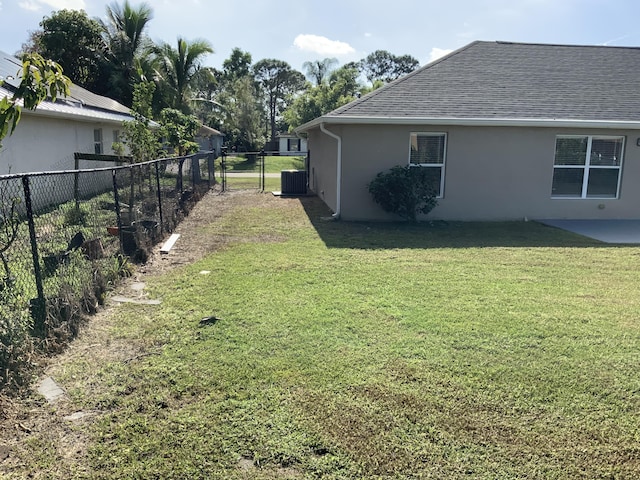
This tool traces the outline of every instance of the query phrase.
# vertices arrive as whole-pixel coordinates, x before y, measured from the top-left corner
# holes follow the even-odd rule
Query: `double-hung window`
[[[438,197],[443,197],[444,173],[446,150],[446,133],[426,133],[418,132],[410,134],[410,148],[409,165],[412,166],[428,168],[428,177],[433,183],[434,190]]]
[[[558,136],[556,140],[552,192],[552,197],[567,198],[618,198],[621,175],[622,158],[624,150],[624,136]]]

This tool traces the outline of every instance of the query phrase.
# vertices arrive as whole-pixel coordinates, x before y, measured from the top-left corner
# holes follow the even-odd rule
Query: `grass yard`
[[[261,187],[261,178],[257,176],[253,177],[234,177],[230,175],[226,179],[226,189],[235,191],[252,189],[257,190]],[[266,192],[281,191],[281,177],[272,178],[270,177],[265,177],[264,182],[265,180],[264,191]],[[216,179],[221,186],[222,180],[220,176],[216,176]]]
[[[404,225],[333,222],[321,219],[329,214],[316,199],[281,199],[253,194],[258,200],[238,205],[214,223],[200,227],[224,247],[195,264],[146,279],[149,297],[162,299],[162,306],[119,306],[110,337],[119,345],[143,345],[143,352],[125,361],[86,362],[80,355],[61,369],[59,378],[76,410],[97,412],[92,421],[72,428],[87,440],[81,463],[66,458],[46,435],[33,437],[18,450],[24,465],[14,478],[33,471],[48,472],[42,478],[282,479],[427,478],[631,479],[640,477],[640,272],[640,248],[609,246],[534,223]],[[200,323],[201,319],[214,315],[219,320]]]
[[[265,173],[279,173],[283,170],[304,169],[305,163],[305,156],[265,156]],[[256,161],[251,161],[241,156],[234,156],[230,155],[226,157],[227,170],[229,173],[256,172],[260,172],[260,164]]]

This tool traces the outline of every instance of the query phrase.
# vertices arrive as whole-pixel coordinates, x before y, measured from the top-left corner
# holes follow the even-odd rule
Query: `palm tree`
[[[181,37],[177,38],[177,49],[165,42],[152,47],[151,51],[155,58],[158,68],[157,72],[160,85],[168,91],[170,107],[188,113],[191,87],[194,80],[200,69],[202,57],[213,52],[213,48],[207,40],[199,39],[190,42]]]
[[[146,3],[142,3],[136,8],[132,7],[127,0],[121,5],[114,3],[106,7],[107,23],[101,21],[105,41],[108,47],[108,57],[111,64],[111,71],[109,79],[110,88],[112,96],[126,105],[131,107],[133,95],[133,84],[136,77],[140,77],[139,58],[147,41],[144,32],[147,25],[153,16],[153,9]]]
[[[303,69],[305,70],[307,78],[315,81],[316,85],[322,84],[329,76],[329,75],[335,68],[338,64],[338,60],[335,58],[326,58],[321,60],[303,62]]]

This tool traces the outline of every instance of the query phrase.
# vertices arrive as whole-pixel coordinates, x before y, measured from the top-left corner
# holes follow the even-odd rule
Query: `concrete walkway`
[[[226,175],[230,178],[258,178],[262,175],[258,172],[227,172]],[[278,173],[264,173],[265,178],[280,178],[282,174]]]
[[[640,220],[538,220],[540,223],[572,232],[607,243],[620,244],[640,244]]]

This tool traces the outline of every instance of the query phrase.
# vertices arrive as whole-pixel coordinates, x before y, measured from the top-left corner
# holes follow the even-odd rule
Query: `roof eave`
[[[91,123],[105,123],[109,124],[120,125],[125,121],[132,121],[134,117],[118,112],[108,112],[112,115],[121,117],[120,119],[101,117],[98,116],[84,115],[77,113],[72,113],[41,109],[36,108],[36,110],[22,109],[22,115],[32,115],[42,117],[55,118],[79,121]]]
[[[350,125],[358,124],[369,125],[428,125],[451,126],[483,126],[506,127],[543,127],[566,128],[595,128],[618,129],[629,129],[640,130],[640,121],[604,120],[558,119],[507,118],[475,118],[417,117],[376,117],[342,116],[327,116],[319,117],[296,128],[295,132],[305,132],[317,127],[321,124]]]

